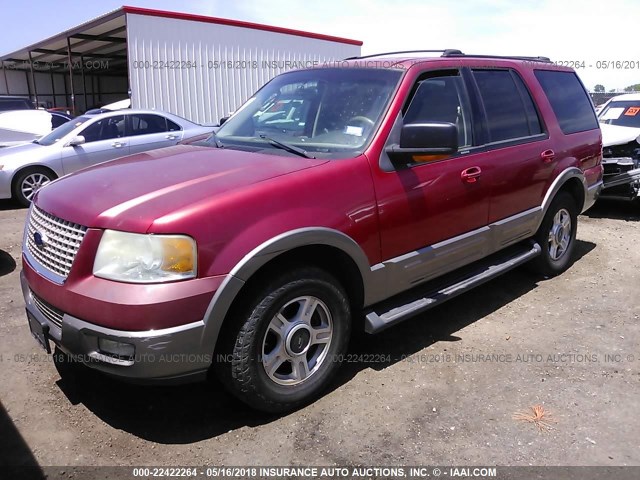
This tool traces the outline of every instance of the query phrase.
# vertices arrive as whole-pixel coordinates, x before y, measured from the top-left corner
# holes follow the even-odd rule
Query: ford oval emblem
[[[41,249],[45,247],[46,247],[47,243],[48,243],[48,239],[46,235],[40,232],[36,231],[33,235],[33,238],[35,243],[37,247]]]

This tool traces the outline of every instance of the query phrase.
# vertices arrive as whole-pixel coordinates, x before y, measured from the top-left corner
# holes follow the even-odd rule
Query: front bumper
[[[0,169],[0,199],[8,199],[12,197],[11,187],[12,175],[13,172],[5,169]],[[0,165],[2,162],[0,160]]]
[[[40,324],[49,326],[48,338],[64,352],[71,355],[72,359],[107,374],[138,382],[148,383],[165,382],[180,382],[204,378],[213,360],[213,349],[203,345],[204,322],[200,321],[158,330],[132,331],[117,330],[96,325],[62,312],[39,297],[30,289],[24,272],[21,272],[21,283],[26,309]],[[135,346],[135,354],[130,358],[119,358],[105,354],[98,348],[98,337],[129,344]]]

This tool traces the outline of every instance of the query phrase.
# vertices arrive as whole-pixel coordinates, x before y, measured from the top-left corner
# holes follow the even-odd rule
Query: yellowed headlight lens
[[[163,261],[161,269],[169,272],[182,273],[190,272],[194,271],[194,264],[195,254],[193,241],[187,238],[177,238],[166,238],[162,240],[163,252]]]

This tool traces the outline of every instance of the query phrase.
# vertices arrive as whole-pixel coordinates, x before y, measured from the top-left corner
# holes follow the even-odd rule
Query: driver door
[[[417,79],[394,129],[398,133],[402,125],[435,122],[453,123],[458,129],[458,152],[448,157],[436,156],[415,157],[408,165],[392,165],[386,153],[382,152],[381,165],[391,166],[375,176],[377,197],[384,200],[378,205],[381,230],[381,250],[383,261],[400,265],[404,280],[409,285],[431,278],[485,256],[488,248],[485,232],[489,214],[491,159],[474,149],[473,113],[463,77],[457,69],[425,73]],[[396,143],[393,132],[387,143]]]
[[[75,146],[64,146],[62,153],[62,166],[65,175],[75,171],[100,163],[118,158],[129,154],[129,140],[125,135],[125,115],[118,115],[103,118],[92,123],[86,127],[77,135],[85,137],[85,143]]]

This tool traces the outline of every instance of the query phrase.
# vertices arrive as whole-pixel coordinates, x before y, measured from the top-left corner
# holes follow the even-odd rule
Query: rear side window
[[[496,142],[532,136],[542,133],[541,123],[530,95],[520,78],[513,72],[509,70],[473,70],[473,75],[479,90],[484,107],[491,142]]]
[[[129,116],[131,131],[128,135],[132,136],[145,135],[152,134],[167,132],[167,120],[163,117],[151,114],[133,114]]]
[[[598,122],[591,102],[576,74],[572,72],[541,70],[536,70],[535,75],[542,87],[551,105],[563,133],[569,134],[598,128]]]

